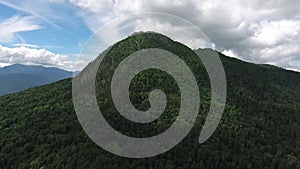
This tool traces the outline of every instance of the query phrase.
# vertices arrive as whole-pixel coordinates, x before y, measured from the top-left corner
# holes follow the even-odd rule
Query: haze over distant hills
[[[1,68],[0,69],[0,95],[3,95],[16,92],[27,89],[31,87],[34,87],[46,84],[53,82],[73,76],[73,72],[71,72],[57,68],[40,66],[30,66],[19,64],[13,64],[15,65],[8,66]]]

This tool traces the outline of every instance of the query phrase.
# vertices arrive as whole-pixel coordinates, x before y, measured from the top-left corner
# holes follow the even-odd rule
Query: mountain
[[[227,81],[227,100],[225,110],[221,121],[217,129],[211,138],[203,144],[198,143],[199,134],[207,115],[211,99],[209,79],[204,67],[194,52],[199,52],[202,57],[209,57],[208,53],[214,52],[210,49],[201,49],[193,51],[187,47],[160,34],[152,33],[140,33],[131,36],[117,43],[107,50],[96,77],[96,90],[98,104],[105,118],[113,128],[126,135],[138,137],[147,137],[155,135],[167,129],[176,117],[179,108],[180,98],[180,91],[174,79],[164,72],[154,69],[142,72],[135,77],[130,85],[130,98],[134,106],[140,110],[147,110],[150,106],[148,98],[150,92],[157,87],[166,93],[168,101],[165,112],[159,119],[147,124],[134,123],[127,120],[117,112],[113,105],[110,93],[110,85],[112,74],[118,65],[125,57],[134,52],[142,49],[153,48],[165,49],[177,55],[186,62],[192,70],[199,85],[201,101],[199,115],[193,128],[184,140],[170,151],[157,156],[141,159],[133,159],[116,156],[104,150],[91,141],[80,125],[73,107],[72,96],[72,79],[68,78],[54,83],[30,89],[17,93],[0,97],[0,168],[75,168],[130,169],[134,168],[141,169],[151,168],[156,169],[218,169],[222,168],[227,169],[300,169],[300,123],[299,119],[300,105],[300,74],[298,73],[271,66],[248,63],[219,54],[225,70]],[[87,66],[83,71],[91,71],[91,65],[98,63],[100,57]],[[117,150],[119,145],[112,143]]]
[[[3,95],[20,91],[27,89],[31,87],[34,87],[46,84],[67,78],[73,76],[73,73],[71,72],[56,68],[39,66],[30,66],[18,64],[13,64],[15,65],[8,66],[1,68],[0,69],[0,95]]]

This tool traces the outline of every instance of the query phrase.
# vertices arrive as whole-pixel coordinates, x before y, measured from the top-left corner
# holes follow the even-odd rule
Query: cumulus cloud
[[[92,23],[91,30],[96,31],[108,20],[132,14],[148,12],[159,12],[172,14],[188,20],[202,30],[216,46],[218,50],[233,57],[237,57],[241,59],[257,63],[269,63],[289,69],[300,69],[300,54],[299,56],[300,42],[300,13],[299,11],[300,1],[272,0],[265,1],[255,0],[251,1],[245,0],[230,0],[226,1],[218,0],[213,1],[207,0],[197,1],[199,0],[170,0],[146,1],[134,0],[104,1],[100,3],[93,0],[77,0],[77,3],[72,3],[82,8],[82,10],[89,11],[92,17],[88,18],[84,18],[88,23],[98,21],[99,25]],[[177,36],[189,30],[182,25],[177,25],[171,22],[167,23],[162,22],[159,18],[145,22],[136,22],[135,30],[147,30],[151,29],[163,33],[169,30],[177,30],[174,32]],[[202,43],[194,40],[195,44],[190,42],[182,36],[182,38],[189,46],[196,47],[195,43]],[[84,2],[85,6],[78,2]],[[100,19],[90,19],[92,18],[102,18]],[[107,4],[107,8],[103,7]]]
[[[67,3],[76,7],[76,14],[82,18],[91,31],[96,32],[105,25],[122,17],[134,14],[149,12],[155,12],[172,14],[178,16],[187,20],[202,30],[210,40],[215,48],[225,54],[245,60],[257,63],[269,63],[289,69],[300,69],[300,54],[299,56],[300,42],[300,10],[299,12],[300,1],[272,0],[265,1],[257,0],[229,0],[225,1],[219,0],[151,0],[87,0],[51,0],[32,3],[28,0],[22,1],[13,0],[0,2],[5,5],[32,15],[31,17],[18,16],[14,16],[8,19],[0,21],[0,41],[11,41],[18,36],[18,32],[35,30],[40,29],[40,25],[35,22],[35,18],[40,18],[55,26],[53,22],[58,16],[58,12],[51,8],[47,7],[48,3]],[[207,40],[204,38],[195,37],[189,26],[183,25],[157,17],[141,20],[136,20],[131,31],[146,31],[151,30],[163,33],[193,48],[206,46]],[[124,37],[120,31],[123,25],[115,25],[110,27],[101,35],[108,45]],[[64,14],[62,18],[65,20],[67,15]]]
[[[270,46],[278,45],[281,43],[289,43],[293,41],[294,39],[299,38],[300,26],[300,20],[281,20],[277,21],[264,21],[250,25],[250,30],[254,33],[251,39],[254,43],[260,43],[261,45]]]
[[[40,65],[57,67],[73,71],[77,70],[81,70],[87,63],[84,61],[70,61],[68,57],[68,56],[53,53],[45,49],[38,49],[26,47],[24,46],[11,48],[0,45],[0,66],[4,66],[17,63],[22,64]]]
[[[230,50],[225,50],[221,53],[223,54],[230,57],[237,58],[239,57],[233,52],[233,51],[229,49]]]

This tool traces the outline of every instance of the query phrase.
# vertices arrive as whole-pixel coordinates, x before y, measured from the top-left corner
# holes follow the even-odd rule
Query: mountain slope
[[[32,87],[34,87],[46,84],[66,78],[71,77],[72,77],[73,73],[61,69],[55,68],[48,68],[41,66],[28,66],[19,64],[15,64],[15,65],[8,66],[0,69],[0,95],[3,95],[16,92]]]
[[[152,90],[151,86],[162,88],[168,95],[171,106],[167,107],[161,120],[147,125],[132,124],[122,118],[111,105],[111,99],[108,92],[109,88],[106,84],[110,81],[111,74],[115,68],[110,68],[114,63],[118,63],[127,55],[135,51],[146,48],[155,47],[169,50],[181,56],[193,69],[198,82],[201,82],[200,92],[201,96],[201,109],[195,126],[186,138],[178,145],[167,153],[144,159],[132,159],[119,157],[111,154],[100,148],[89,139],[80,126],[73,108],[71,79],[67,79],[54,83],[6,96],[0,97],[0,167],[7,168],[15,167],[22,168],[105,168],[111,169],[118,168],[130,169],[139,168],[196,169],[200,168],[217,169],[221,168],[228,169],[236,168],[245,169],[274,168],[300,169],[300,137],[299,133],[300,129],[299,115],[300,109],[300,74],[282,69],[272,69],[262,66],[244,62],[220,54],[226,73],[228,92],[226,108],[222,120],[213,136],[203,144],[198,143],[199,134],[207,113],[210,99],[208,78],[202,65],[190,49],[162,35],[151,33],[133,35],[114,45],[98,72],[97,81],[97,91],[104,95],[98,97],[98,104],[103,110],[103,114],[113,127],[125,134],[140,137],[145,136],[145,133],[156,134],[166,129],[173,120],[177,109],[175,105],[179,99],[176,84],[169,76],[159,71],[152,70],[139,74],[133,81],[131,85],[131,100],[138,109],[146,110],[150,107],[147,99],[148,93]],[[140,82],[145,82],[141,86]]]

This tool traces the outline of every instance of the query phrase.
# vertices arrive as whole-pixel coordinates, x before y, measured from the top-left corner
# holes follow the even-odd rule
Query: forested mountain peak
[[[139,137],[147,137],[158,134],[167,129],[174,121],[178,112],[180,100],[180,92],[175,80],[164,72],[157,70],[151,70],[142,72],[135,77],[130,86],[130,98],[134,106],[140,110],[148,110],[150,105],[148,97],[152,90],[158,88],[166,93],[168,101],[165,112],[159,119],[148,124],[140,124],[131,122],[120,115],[114,107],[110,93],[110,82],[115,69],[122,60],[132,53],[148,48],[157,48],[167,50],[179,56],[192,70],[198,83],[201,100],[199,115],[193,129],[183,141],[171,150],[161,155],[143,159],[133,159],[116,156],[99,147],[86,135],[77,119],[72,100],[72,79],[67,79],[47,85],[26,90],[22,92],[0,97],[0,167],[7,168],[101,168],[106,169],[121,168],[128,169],[137,168],[142,169],[150,168],[187,169],[206,168],[211,169],[222,168],[226,169],[239,168],[254,168],[258,169],[269,168],[279,169],[284,168],[300,168],[299,154],[300,150],[300,125],[299,121],[300,103],[300,74],[282,69],[272,69],[268,67],[245,62],[219,54],[225,71],[227,83],[227,100],[225,110],[221,121],[217,129],[211,138],[203,144],[199,144],[198,138],[209,109],[211,95],[209,79],[204,66],[198,56],[189,48],[164,36],[154,33],[138,33],[123,40],[112,46],[97,59],[85,68],[85,72],[103,56],[103,59],[97,72],[96,83],[97,102],[105,118],[113,128],[128,136]]]

